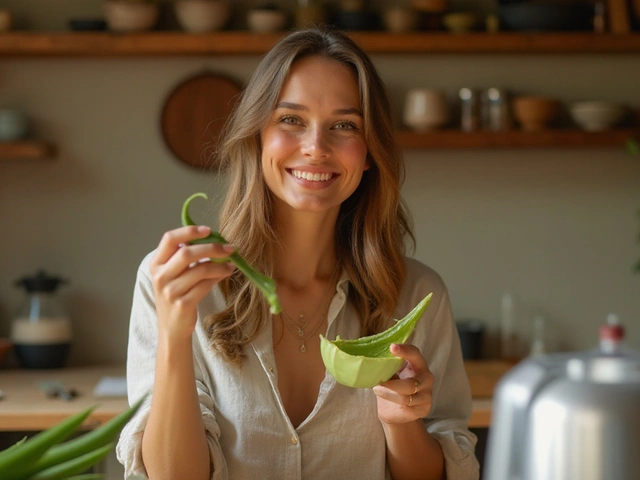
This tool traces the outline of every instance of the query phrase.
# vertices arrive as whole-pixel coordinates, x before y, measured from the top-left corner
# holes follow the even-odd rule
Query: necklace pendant
[[[304,332],[302,328],[299,328],[298,333],[299,336],[303,336],[304,334]]]
[[[305,347],[304,341],[301,345],[300,350],[299,348],[300,352],[305,353],[307,350],[306,345]]]
[[[300,313],[299,316],[299,320],[300,322],[304,322],[305,318],[304,313]]]

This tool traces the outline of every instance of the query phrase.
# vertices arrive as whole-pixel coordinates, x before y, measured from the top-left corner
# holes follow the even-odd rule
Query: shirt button
[[[296,438],[295,437],[291,437],[291,440],[290,440],[293,445],[296,445],[298,442]]]
[[[274,369],[273,371],[273,367],[268,367],[268,371],[271,373],[273,373]]]

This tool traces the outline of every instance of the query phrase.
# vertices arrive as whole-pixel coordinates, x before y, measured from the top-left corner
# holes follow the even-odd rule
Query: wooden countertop
[[[0,389],[4,394],[4,399],[0,400],[0,431],[38,431],[51,427],[67,417],[91,406],[97,406],[84,424],[84,428],[91,429],[107,421],[128,408],[126,397],[107,398],[94,396],[93,391],[98,381],[104,376],[125,376],[125,366],[87,366],[52,370],[26,370],[20,369],[0,370]],[[469,426],[473,428],[484,428],[489,426],[492,406],[491,397],[496,381],[513,365],[505,362],[480,361],[476,362],[465,362],[474,398],[473,403],[473,411]],[[67,388],[75,388],[79,394],[75,399],[68,401],[58,398],[48,398],[38,386],[39,381],[57,380]]]

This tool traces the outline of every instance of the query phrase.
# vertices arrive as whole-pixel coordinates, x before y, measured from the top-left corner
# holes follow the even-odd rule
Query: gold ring
[[[409,400],[407,406],[407,407],[411,407],[413,402],[413,395],[409,395]]]
[[[421,386],[421,382],[420,382],[415,378],[413,378],[414,384],[414,391],[412,392],[412,396],[413,395],[417,393],[420,386]]]

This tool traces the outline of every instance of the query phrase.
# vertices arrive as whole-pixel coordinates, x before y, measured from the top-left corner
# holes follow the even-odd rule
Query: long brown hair
[[[395,139],[390,107],[384,85],[369,56],[342,32],[314,28],[294,32],[285,37],[266,54],[254,72],[225,128],[219,155],[228,176],[228,190],[220,214],[220,231],[256,269],[267,275],[273,275],[275,254],[280,245],[273,228],[273,197],[266,185],[261,168],[260,132],[272,114],[284,83],[294,62],[303,57],[316,55],[335,60],[351,69],[358,81],[364,118],[364,132],[371,168],[366,171],[356,191],[342,204],[336,226],[336,256],[348,275],[351,285],[349,296],[359,316],[361,334],[371,334],[386,328],[394,314],[400,292],[405,280],[404,241],[406,236],[415,244],[410,218],[400,195],[400,187],[404,178],[404,165]],[[268,306],[257,289],[239,271],[218,284],[227,303],[227,308],[210,316],[205,321],[212,347],[231,362],[240,363],[243,356],[243,348],[268,325]]]

